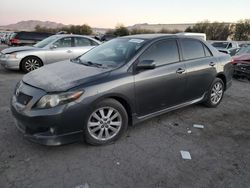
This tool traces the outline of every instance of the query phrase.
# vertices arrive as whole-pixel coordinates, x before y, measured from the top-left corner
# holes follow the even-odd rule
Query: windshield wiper
[[[88,66],[101,67],[104,65],[98,63],[94,63],[90,61],[85,61],[87,62],[82,62],[80,63]]]

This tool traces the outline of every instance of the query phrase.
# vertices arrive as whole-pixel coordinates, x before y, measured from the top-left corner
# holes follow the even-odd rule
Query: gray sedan
[[[0,53],[0,64],[7,69],[17,70],[21,70],[25,72],[29,72],[38,68],[46,64],[64,60],[71,59],[75,58],[83,54],[91,49],[96,46],[100,44],[100,42],[87,36],[75,35],[65,34],[67,35],[54,35],[45,39],[33,46],[13,47],[5,49]]]

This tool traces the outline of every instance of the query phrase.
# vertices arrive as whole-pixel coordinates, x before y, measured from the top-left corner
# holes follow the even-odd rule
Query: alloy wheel
[[[33,58],[30,58],[26,60],[24,64],[26,70],[29,72],[33,70],[38,69],[40,66],[40,64],[38,60]]]
[[[118,134],[121,128],[122,124],[122,117],[120,113],[115,109],[111,107],[102,107],[93,112],[90,117],[87,124],[87,128],[90,135],[94,138],[100,141],[105,141],[109,140],[114,137]]]
[[[213,87],[212,89],[211,96],[211,102],[215,105],[220,102],[221,98],[222,100],[223,91],[223,87],[222,83],[218,82],[216,82]]]

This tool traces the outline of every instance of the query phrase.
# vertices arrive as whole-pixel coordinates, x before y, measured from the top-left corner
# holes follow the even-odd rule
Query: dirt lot
[[[57,147],[46,147],[29,142],[20,135],[15,127],[9,107],[9,103],[13,88],[17,81],[22,78],[23,74],[15,71],[8,71],[0,68],[0,168],[0,188],[26,188],[30,187],[43,188],[74,188],[78,186],[88,184],[90,188],[123,188],[128,187],[145,188],[188,187],[193,188],[198,187],[243,188],[250,187],[250,81],[234,81],[233,85],[226,93],[223,101],[217,109],[209,109],[201,105],[195,105],[163,115],[140,124],[134,127],[130,127],[127,134],[115,144],[101,147],[89,146],[83,143],[78,143]],[[193,160],[182,160],[179,150],[188,150],[191,154]],[[191,126],[196,123],[205,125],[205,129],[196,129]],[[188,134],[189,129],[192,133]]]

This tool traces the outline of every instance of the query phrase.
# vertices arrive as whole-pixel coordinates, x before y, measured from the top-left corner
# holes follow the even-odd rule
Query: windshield
[[[41,41],[34,45],[34,47],[41,48],[42,48],[48,45],[49,44],[53,41],[59,38],[60,37],[56,35],[52,35],[54,36],[51,36]]]
[[[240,55],[248,53],[250,53],[250,44],[249,44],[245,46],[244,46],[238,51],[236,55]]]
[[[145,43],[145,40],[140,39],[122,38],[117,38],[119,39],[114,39],[99,46],[86,53],[79,58],[80,62],[84,63],[89,62],[103,66],[108,67],[118,67],[127,62],[134,56]]]
[[[212,47],[213,46],[216,48],[227,48],[228,44],[228,42],[216,42],[212,43]]]

